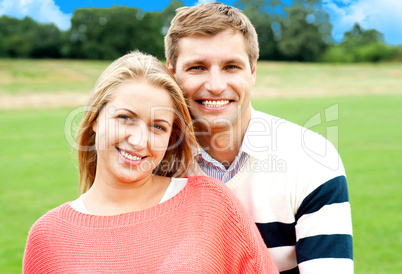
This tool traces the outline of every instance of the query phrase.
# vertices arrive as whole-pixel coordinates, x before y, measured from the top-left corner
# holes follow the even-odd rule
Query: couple
[[[327,144],[327,154],[340,164],[335,170],[324,166],[307,155],[301,144],[301,127],[251,109],[250,95],[256,76],[256,64],[259,52],[256,32],[248,18],[235,8],[218,3],[179,8],[165,39],[167,68],[154,58],[138,52],[128,54],[112,63],[98,79],[88,105],[89,109],[80,125],[77,136],[81,190],[83,194],[76,200],[49,211],[34,224],[28,237],[23,263],[24,273],[275,273],[279,270],[284,273],[353,273],[351,218],[345,174],[337,152],[326,140],[315,134],[309,134],[313,144]],[[282,160],[286,164],[282,170],[264,169],[264,163],[269,157]]]

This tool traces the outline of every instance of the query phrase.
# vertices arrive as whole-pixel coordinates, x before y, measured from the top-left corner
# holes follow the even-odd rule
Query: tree
[[[383,60],[390,60],[398,58],[397,56],[398,52],[397,48],[387,46],[384,42],[383,35],[376,30],[372,29],[368,30],[363,30],[357,22],[351,31],[344,33],[344,41],[337,45],[333,45],[325,54],[322,59],[323,61],[336,62],[377,62]]]
[[[255,27],[258,34],[260,46],[260,59],[267,60],[286,60],[313,61],[318,59],[323,53],[330,42],[332,42],[331,33],[332,27],[329,21],[329,16],[324,10],[320,0],[294,0],[290,6],[279,0],[239,0],[235,5],[241,9],[248,16]]]
[[[62,43],[60,30],[54,24],[39,24],[27,16],[21,20],[15,18],[11,18],[4,16],[0,18],[0,57],[38,58],[45,57],[60,57],[60,51]]]
[[[67,46],[62,50],[66,57],[74,58],[103,59],[115,59],[128,52],[137,49],[156,56],[163,59],[163,45],[162,24],[158,13],[154,12],[150,13],[144,12],[141,9],[118,6],[114,6],[109,9],[90,8],[92,9],[76,9],[71,20],[72,26],[68,34],[69,42]]]
[[[281,38],[278,42],[278,47],[285,60],[308,61],[316,61],[325,51],[327,46],[320,31],[318,26],[307,21],[308,12],[299,6],[293,8],[289,8],[289,19],[282,24],[283,28]]]
[[[276,6],[280,4],[279,0],[274,0],[269,2],[262,0],[243,0],[235,3],[235,6],[242,10],[244,14],[248,17],[254,26],[256,30],[258,37],[260,52],[260,60],[274,60],[281,59],[277,46],[277,42],[279,35],[280,30],[278,21],[282,20],[274,11]]]
[[[345,32],[344,36],[344,40],[343,44],[346,46],[360,46],[372,43],[383,42],[384,42],[384,39],[382,34],[376,30],[373,29],[369,30],[362,30],[362,29],[358,23],[355,23],[355,24],[352,30],[348,32]]]
[[[167,7],[160,13],[160,17],[162,25],[162,34],[165,36],[170,26],[171,21],[174,17],[176,13],[176,9],[177,9],[184,6],[184,3],[180,0],[171,0],[171,1]]]

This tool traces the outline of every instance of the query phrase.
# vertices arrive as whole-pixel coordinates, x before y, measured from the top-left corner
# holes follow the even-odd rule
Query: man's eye
[[[230,69],[234,69],[238,68],[238,67],[234,65],[230,65],[226,68]]]
[[[203,68],[200,66],[194,66],[189,69],[190,70],[200,70]]]

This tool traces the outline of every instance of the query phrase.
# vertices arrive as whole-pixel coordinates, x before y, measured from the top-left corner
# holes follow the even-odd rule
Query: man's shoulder
[[[244,138],[248,138],[247,143],[250,149],[265,151],[266,157],[275,157],[276,160],[284,160],[289,167],[294,165],[299,166],[304,166],[307,170],[311,170],[311,168],[327,170],[328,168],[334,171],[340,169],[342,171],[343,167],[336,147],[325,137],[305,127],[301,126],[289,121],[269,114],[254,110],[247,133]],[[259,155],[265,155],[260,152]]]
[[[294,154],[298,151],[304,150],[304,145],[316,146],[317,145],[330,143],[330,141],[323,136],[313,131],[308,128],[278,117],[269,114],[254,110],[245,137],[249,138],[249,142],[265,143],[270,151],[274,151],[278,149],[282,151],[288,151]]]
[[[259,111],[253,109],[253,114],[250,121],[249,130],[257,130],[255,129],[263,130],[271,135],[278,134],[285,136],[288,136],[287,140],[294,138],[298,138],[298,136],[307,133],[313,133],[316,138],[325,139],[324,137],[312,131],[308,128],[297,124],[288,120],[275,116]]]

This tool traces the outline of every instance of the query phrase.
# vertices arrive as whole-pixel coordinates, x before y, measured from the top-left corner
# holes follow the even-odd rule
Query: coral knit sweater
[[[175,273],[278,273],[276,268],[258,231],[251,218],[236,199],[222,183],[206,177],[189,177],[186,187],[179,193],[167,201],[146,210],[111,216],[99,216],[84,214],[74,210],[68,202],[48,212],[37,221],[30,230],[24,255],[23,273]]]

